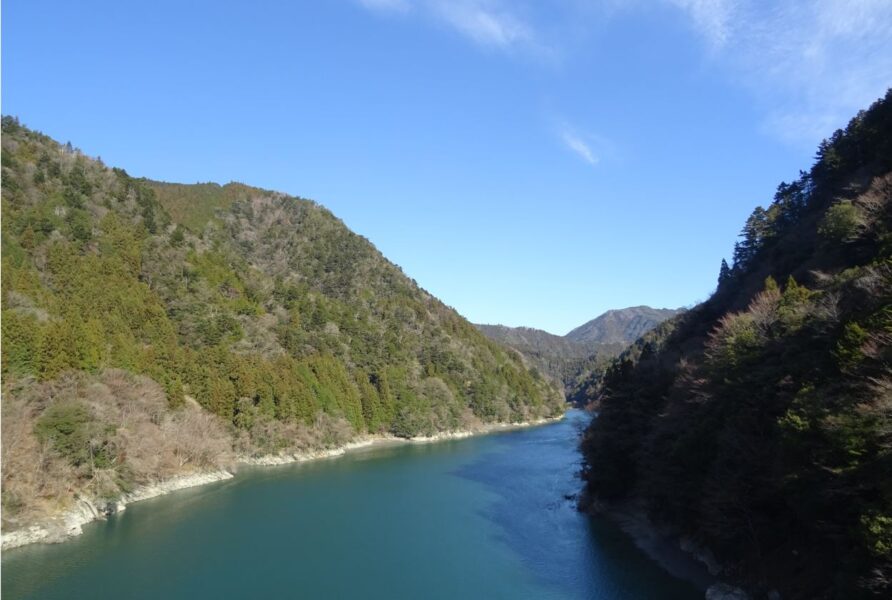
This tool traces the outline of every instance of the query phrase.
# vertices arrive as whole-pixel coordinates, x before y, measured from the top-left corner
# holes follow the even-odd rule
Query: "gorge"
[[[486,597],[693,598],[720,579],[758,598],[882,598],[892,586],[892,458],[890,342],[892,335],[892,91],[819,146],[815,165],[792,183],[782,183],[768,208],[757,207],[746,223],[731,266],[723,261],[713,296],[685,312],[637,307],[629,320],[613,312],[561,338],[537,330],[471,325],[317,203],[241,184],[171,184],[135,177],[3,117],[2,420],[3,594],[15,598],[191,596],[223,593],[278,595],[297,586],[310,595]],[[709,562],[670,576],[605,518],[638,513],[675,547],[684,546]],[[84,535],[61,546],[13,547],[67,536],[72,510],[81,512]],[[574,410],[561,422],[567,392],[578,403],[596,409],[596,417]],[[406,442],[466,437],[478,432],[492,435],[428,445]],[[492,433],[535,422],[541,427]],[[86,522],[105,512],[107,523]],[[581,345],[601,336],[600,347]]]

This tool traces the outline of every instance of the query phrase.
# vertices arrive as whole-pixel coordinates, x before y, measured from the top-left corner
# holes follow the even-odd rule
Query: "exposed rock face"
[[[707,591],[705,595],[706,600],[751,600],[751,596],[739,588],[737,588],[721,582],[710,587]]]
[[[141,487],[115,502],[98,503],[88,498],[78,498],[74,506],[51,521],[2,534],[2,551],[33,543],[57,543],[81,534],[83,525],[96,520],[100,520],[124,510],[127,504],[154,497],[174,491],[226,479],[233,477],[232,473],[222,470],[180,476]]]
[[[683,551],[690,553],[694,558],[703,564],[711,575],[716,576],[721,574],[722,570],[721,566],[716,559],[713,553],[708,549],[699,546],[689,538],[684,537],[679,540],[679,548]]]

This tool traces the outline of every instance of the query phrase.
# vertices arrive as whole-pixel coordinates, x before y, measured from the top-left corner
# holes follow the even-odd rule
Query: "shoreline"
[[[684,539],[660,530],[646,515],[642,509],[631,506],[619,506],[596,511],[595,515],[605,517],[618,526],[624,533],[630,537],[636,546],[669,573],[678,578],[689,582],[704,592],[717,583],[718,567],[711,554],[698,552],[692,545],[686,544]]]
[[[562,420],[565,416],[561,416],[513,423],[505,423],[485,424],[478,429],[470,430],[459,430],[440,432],[431,436],[420,436],[409,438],[378,434],[360,436],[343,445],[334,448],[294,453],[286,453],[267,455],[256,457],[241,456],[236,460],[237,464],[252,466],[276,466],[299,463],[329,458],[336,458],[356,450],[370,448],[376,446],[435,443],[444,441],[459,440],[477,436],[543,425]]]
[[[531,421],[484,424],[478,429],[441,432],[433,435],[410,438],[402,438],[390,435],[373,435],[359,436],[341,446],[329,449],[255,457],[239,456],[232,467],[183,474],[144,485],[112,502],[107,502],[104,506],[89,498],[75,498],[74,504],[46,522],[27,526],[10,532],[0,532],[0,550],[6,551],[36,543],[60,543],[77,536],[83,532],[83,526],[125,510],[127,505],[173,492],[234,478],[237,465],[258,466],[278,466],[339,457],[356,450],[382,445],[423,444],[465,439],[470,437],[543,425],[563,420],[564,415]]]
[[[651,521],[640,506],[628,503],[612,506],[591,506],[585,510],[588,514],[604,518],[618,526],[633,542],[636,546],[663,569],[675,577],[689,582],[705,594],[706,600],[750,600],[751,596],[744,590],[722,580],[723,568],[709,549],[698,546],[691,539],[663,530]]]

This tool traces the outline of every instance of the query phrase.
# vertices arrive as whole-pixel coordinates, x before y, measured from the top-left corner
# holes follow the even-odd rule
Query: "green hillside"
[[[582,344],[599,344],[603,345],[614,344],[628,345],[664,321],[680,313],[682,309],[660,309],[647,306],[638,306],[621,309],[610,310],[590,321],[574,329],[565,335],[565,339]]]
[[[555,415],[563,410],[559,392],[513,354],[487,339],[466,320],[426,292],[322,206],[313,202],[239,184],[166,184],[134,178],[4,117],[2,135],[2,222],[3,516],[9,526],[26,524],[37,505],[58,505],[80,492],[111,498],[140,482],[178,471],[217,466],[230,455],[257,455],[335,445],[364,432],[412,436]]]

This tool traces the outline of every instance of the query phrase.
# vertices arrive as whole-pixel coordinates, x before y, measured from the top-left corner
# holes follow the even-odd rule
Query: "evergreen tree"
[[[726,260],[723,258],[721,261],[720,271],[718,279],[718,286],[720,287],[730,280],[732,275],[731,270]]]
[[[41,339],[37,351],[37,371],[43,380],[55,377],[67,369],[77,368],[79,361],[77,354],[77,341],[72,325],[69,321],[60,319],[50,323]]]
[[[749,263],[772,233],[771,222],[767,211],[758,205],[747,220],[743,229],[740,234],[742,241],[735,244],[734,257],[735,268],[745,269]]]

